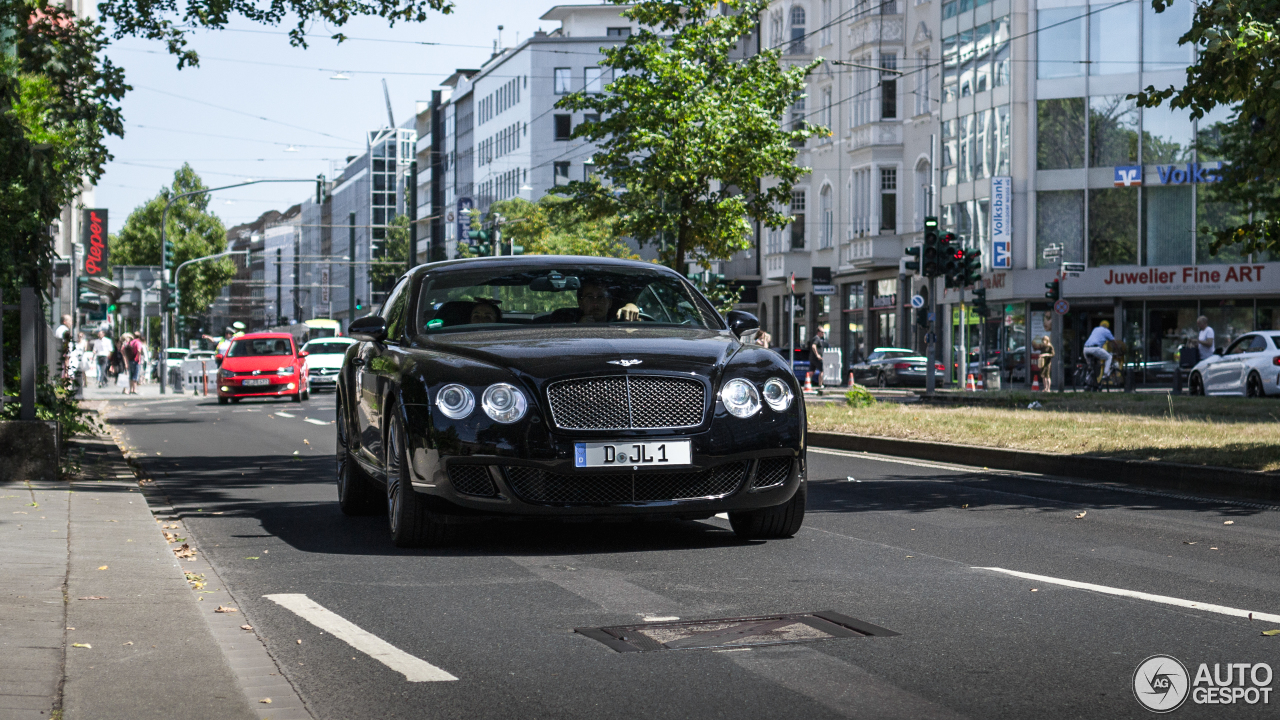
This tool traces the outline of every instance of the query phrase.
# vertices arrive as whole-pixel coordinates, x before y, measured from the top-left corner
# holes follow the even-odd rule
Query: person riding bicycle
[[[1084,353],[1086,357],[1105,361],[1105,368],[1102,373],[1102,377],[1109,377],[1112,371],[1113,355],[1105,349],[1106,343],[1115,339],[1110,329],[1110,323],[1104,319],[1091,333],[1084,346]]]

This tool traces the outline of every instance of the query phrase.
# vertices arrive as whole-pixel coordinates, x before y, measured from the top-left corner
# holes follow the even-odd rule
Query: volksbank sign
[[[1221,161],[1207,164],[1197,163],[1189,163],[1183,166],[1177,165],[1155,165],[1160,185],[1173,185],[1211,183],[1221,181],[1219,173],[1224,165]],[[1115,166],[1113,182],[1115,187],[1143,186],[1143,166]]]

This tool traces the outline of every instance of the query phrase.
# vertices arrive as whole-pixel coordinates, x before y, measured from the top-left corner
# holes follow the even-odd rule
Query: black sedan
[[[379,313],[354,320],[348,334],[360,341],[347,350],[337,389],[337,480],[341,510],[349,514],[387,510],[394,542],[401,547],[444,542],[452,525],[492,517],[526,518],[699,519],[727,512],[734,531],[743,538],[783,538],[798,532],[805,511],[805,416],[797,381],[777,354],[753,343],[759,324],[749,313],[730,312],[727,321],[686,279],[669,269],[648,263],[587,257],[522,256],[458,260],[419,266],[399,279]]]
[[[910,349],[887,347],[878,347],[871,352],[865,361],[851,366],[850,371],[858,384],[885,387],[900,385],[924,384],[924,372],[927,368],[927,359]],[[944,370],[939,363],[937,367],[939,371]]]

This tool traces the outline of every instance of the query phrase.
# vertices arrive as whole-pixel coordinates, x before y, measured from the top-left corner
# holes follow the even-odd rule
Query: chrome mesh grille
[[[497,492],[487,467],[483,465],[451,465],[448,470],[450,481],[456,491],[461,494],[488,497],[496,496]]]
[[[676,473],[658,472],[561,474],[530,467],[510,466],[503,469],[513,491],[524,501],[541,504],[613,504],[637,502],[652,502],[699,498],[717,498],[733,494],[741,484],[748,467],[747,462],[734,462],[703,470]]]
[[[781,485],[785,483],[790,476],[792,465],[792,458],[780,457],[782,458],[767,458],[760,460],[755,479],[752,484],[752,489],[762,489]]]
[[[548,398],[556,427],[577,430],[648,429],[693,427],[702,423],[704,413],[705,386],[697,380],[659,376],[634,375],[630,376],[600,377],[557,382],[548,389]]]

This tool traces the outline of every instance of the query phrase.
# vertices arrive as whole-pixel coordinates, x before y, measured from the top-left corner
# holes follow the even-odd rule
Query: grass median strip
[[[844,433],[1027,450],[1269,471],[1280,470],[1280,441],[1277,437],[1280,404],[1273,400],[1191,397],[1144,394],[1078,394],[979,393],[982,406],[882,403],[857,409],[836,403],[809,406],[808,424],[811,431]],[[1032,400],[1042,402],[1041,410],[1025,409]]]

